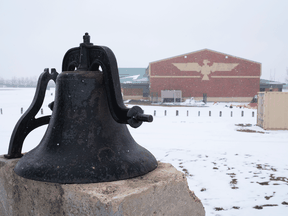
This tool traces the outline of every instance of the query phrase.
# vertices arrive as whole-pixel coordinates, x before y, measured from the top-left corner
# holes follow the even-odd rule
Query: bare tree
[[[288,67],[286,67],[286,72],[285,83],[288,84]]]

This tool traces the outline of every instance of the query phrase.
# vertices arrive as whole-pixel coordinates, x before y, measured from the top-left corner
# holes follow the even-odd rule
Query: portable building
[[[266,130],[288,130],[288,92],[259,92],[258,95],[257,121],[257,125],[261,127]]]
[[[169,102],[181,102],[182,100],[182,94],[181,90],[161,90],[161,101],[162,103]]]

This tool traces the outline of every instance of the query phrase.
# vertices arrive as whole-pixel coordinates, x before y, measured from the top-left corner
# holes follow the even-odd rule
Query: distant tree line
[[[286,71],[285,83],[288,84],[288,68],[287,66]]]
[[[12,77],[12,79],[5,79],[1,77],[0,78],[0,87],[33,87],[37,87],[38,77],[34,76],[35,77]],[[48,87],[54,87],[55,85],[56,84],[52,81],[51,80],[48,84]]]

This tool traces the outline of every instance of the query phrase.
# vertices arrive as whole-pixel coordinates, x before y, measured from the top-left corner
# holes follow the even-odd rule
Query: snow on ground
[[[201,200],[205,208],[206,215],[220,215],[227,216],[238,215],[253,216],[288,215],[288,161],[287,157],[288,147],[288,131],[266,131],[256,125],[257,119],[257,110],[233,107],[229,109],[230,103],[209,103],[204,107],[176,107],[142,106],[144,112],[152,115],[156,114],[152,123],[144,123],[137,129],[129,128],[132,135],[137,142],[152,152],[159,161],[170,163],[186,174],[189,187]],[[13,129],[20,116],[21,107],[25,110],[29,107],[34,95],[35,89],[0,89],[0,117],[0,134],[1,140],[0,151],[1,155],[7,153],[10,137]],[[45,132],[46,126],[42,126],[31,133],[25,140],[23,152],[29,151],[37,145]],[[53,91],[47,91],[43,107],[44,116],[52,113],[47,106],[54,99]],[[178,116],[175,115],[178,110]]]

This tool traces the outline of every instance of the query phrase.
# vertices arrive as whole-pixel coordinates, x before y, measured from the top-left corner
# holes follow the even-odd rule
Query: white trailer
[[[182,91],[180,90],[161,90],[161,101],[162,103],[169,102],[181,102],[182,100]]]

